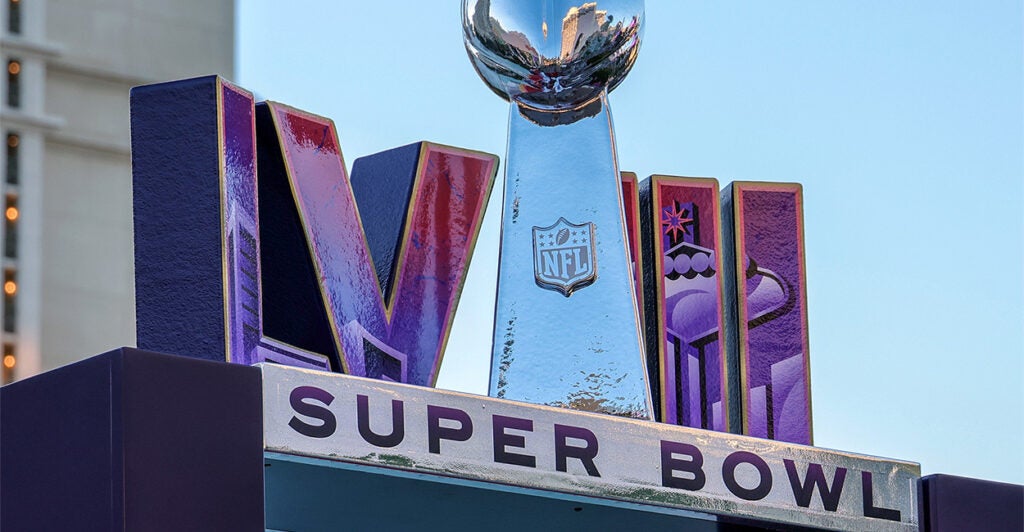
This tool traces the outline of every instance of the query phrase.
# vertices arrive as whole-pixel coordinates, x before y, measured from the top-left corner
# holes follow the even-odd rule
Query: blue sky
[[[815,441],[820,446],[921,462],[924,474],[948,473],[1024,484],[1024,185],[1024,125],[1021,2],[865,1],[694,2],[647,0],[644,42],[634,71],[610,97],[622,168],[645,176],[654,173],[716,177],[723,185],[733,180],[796,181],[804,185],[808,292]],[[491,93],[473,72],[462,43],[458,2],[288,2],[246,0],[238,3],[236,81],[262,98],[286,103],[334,119],[348,164],[358,157],[422,139],[505,155],[507,104]],[[500,186],[495,189],[440,377],[439,387],[486,394],[500,210]]]

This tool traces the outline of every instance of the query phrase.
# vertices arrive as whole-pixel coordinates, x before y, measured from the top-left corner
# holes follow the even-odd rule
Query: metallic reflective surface
[[[463,0],[463,24],[465,44],[474,67],[491,89],[504,98],[538,110],[559,111],[575,109],[595,100],[606,90],[611,91],[623,80],[635,61],[640,45],[644,8],[642,0],[612,0],[590,1],[553,0],[535,1],[513,0]]]
[[[606,98],[602,95],[598,114],[569,124],[545,127],[523,116],[515,104],[510,109],[509,151],[507,156],[495,328],[490,381],[490,396],[639,418],[652,418],[652,412],[630,261],[624,227],[620,182]],[[573,285],[574,290],[547,289],[537,277],[558,275],[558,264],[548,271],[535,259],[548,249],[538,244],[557,246],[561,230],[568,231],[568,245],[591,246],[596,277],[590,285]],[[554,227],[563,218],[567,223],[550,238],[535,242],[535,229]],[[571,228],[590,225],[593,236],[583,245],[583,230]],[[570,250],[562,248],[562,257],[568,259]]]
[[[488,87],[511,102],[493,352],[489,394],[499,397],[616,415],[651,419],[653,415],[623,211],[622,191],[607,95],[624,78],[637,58],[643,15],[643,0],[625,0],[578,3],[555,0],[463,0],[464,39],[471,61]]]
[[[266,452],[294,459],[317,459],[324,466],[336,461],[529,488],[776,523],[779,530],[800,526],[834,530],[918,530],[918,464],[807,446],[665,424],[590,414],[453,392],[263,364],[264,445]],[[360,426],[369,427],[377,436],[387,436],[387,442],[371,443]],[[560,440],[578,452],[557,458]],[[316,430],[315,437],[298,431],[304,427]],[[764,488],[755,497],[749,494],[756,487]],[[566,299],[557,293],[547,291],[552,297]]]

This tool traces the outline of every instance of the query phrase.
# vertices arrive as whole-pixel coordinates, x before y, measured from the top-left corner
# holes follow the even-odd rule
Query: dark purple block
[[[923,532],[955,532],[971,530],[984,530],[988,532],[1018,532],[1024,529],[1024,486],[941,474],[923,477],[920,482],[920,521]]]
[[[259,369],[122,348],[0,388],[0,530],[85,530],[108,531],[141,530],[263,530],[262,396]]]
[[[415,201],[414,194],[422,144],[419,142],[356,159],[352,165],[351,187],[364,222],[363,228],[377,274],[381,291],[386,301],[397,283],[396,274],[405,227],[408,223],[408,205]]]

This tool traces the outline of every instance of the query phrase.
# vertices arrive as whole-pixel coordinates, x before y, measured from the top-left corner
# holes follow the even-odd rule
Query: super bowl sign
[[[844,530],[917,530],[916,482],[921,472],[917,464],[709,431],[363,379],[263,364],[265,446],[271,460],[297,461],[323,459],[551,491],[799,526]]]
[[[427,390],[436,380],[497,169],[497,156],[424,141],[355,160],[349,174],[332,120],[274,102],[257,102],[253,94],[216,76],[138,87],[131,96],[138,347],[263,367],[267,451],[363,463],[737,516],[831,528],[907,528],[916,524],[916,465],[809,448],[812,438],[801,188],[799,184],[736,182],[720,190],[715,179],[657,175],[642,180],[619,170],[607,95],[629,72],[639,47],[643,16],[642,1],[586,3],[563,12],[558,48],[547,49],[548,26],[520,32],[532,2],[463,2],[464,39],[473,65],[490,88],[510,102],[508,152],[504,166],[501,243],[489,399]],[[383,407],[391,425],[377,422]]]
[[[430,143],[415,144],[357,160],[348,176],[332,121],[281,104],[256,102],[252,94],[219,78],[210,77],[135,88],[132,99],[138,347],[247,364],[272,362],[429,386],[435,381],[498,163],[496,156]],[[811,443],[799,186],[746,183],[726,188],[731,205],[720,210],[716,180],[655,176],[640,183],[628,172],[621,181],[637,298],[643,302],[650,381],[660,421],[723,431],[740,430],[761,437]],[[560,218],[552,225],[534,228],[526,246],[531,258],[520,270],[540,289],[564,299],[599,279],[602,267],[593,248],[601,230],[592,224]],[[758,217],[768,203],[774,216]],[[728,345],[737,361],[727,365]]]
[[[751,437],[570,411],[422,388],[433,383],[497,164],[496,156],[424,142],[357,160],[349,177],[330,121],[277,103],[256,103],[251,94],[215,76],[137,88],[133,93],[133,159],[135,176],[137,300],[140,347],[246,364],[263,363],[266,450],[282,459],[301,456],[354,462],[784,523],[847,529],[913,529],[917,522],[917,465],[762,439],[810,429],[806,380],[801,381],[806,340],[802,308],[802,248],[798,185],[734,183],[720,199],[715,180],[656,176],[638,184],[629,173],[621,178],[630,256],[643,302],[653,380],[665,421],[723,430],[730,396],[725,343],[745,337],[748,363],[757,334],[790,315],[798,333],[769,335],[772,346],[789,345],[780,360],[766,360],[767,382],[747,377],[749,406],[762,414],[745,417]],[[537,228],[526,275],[542,272],[571,292],[537,285],[538,290],[563,300],[587,293],[589,286],[568,287],[578,272],[601,273],[601,265],[584,251],[601,229],[566,219]],[[741,313],[746,327],[730,327],[729,312]],[[343,371],[375,381],[308,370]],[[771,244],[764,234],[774,235],[771,254],[753,246]],[[758,216],[770,204],[772,216]]]

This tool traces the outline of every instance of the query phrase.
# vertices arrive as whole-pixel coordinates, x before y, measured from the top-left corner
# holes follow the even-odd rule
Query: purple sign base
[[[636,453],[614,452],[614,444],[623,438],[647,441],[631,431],[601,431],[604,424],[628,425],[653,434],[671,431],[678,440],[688,429],[585,414],[343,376],[327,376],[370,397],[365,412],[340,395],[332,408],[347,404],[333,437],[316,441],[337,442],[341,436],[387,444],[389,400],[405,402],[408,421],[403,426],[414,453],[399,446],[347,461],[312,458],[264,450],[264,437],[281,431],[264,427],[263,416],[274,404],[262,390],[264,375],[256,368],[122,348],[0,388],[0,530],[95,530],[100,531],[257,530],[415,529],[478,530],[482,522],[495,531],[547,528],[563,530],[631,529],[648,530],[779,530],[781,525],[757,519],[733,521],[702,513],[531,488],[527,485],[570,474],[598,482],[613,476],[609,461],[636,462]],[[911,528],[929,532],[972,530],[1021,530],[1024,526],[1024,486],[940,474],[891,485],[883,474],[865,492],[863,471],[849,471],[841,498],[830,466],[811,479],[811,469],[800,462],[796,479],[777,470],[776,487],[797,513],[822,513],[821,502],[873,495],[871,504],[856,504],[853,510],[864,514],[861,529]],[[464,460],[467,447],[508,460],[537,453],[536,469],[516,463],[523,480],[519,485],[472,479],[477,470],[451,470],[444,474],[410,471],[417,457],[436,456]],[[546,412],[573,426],[588,426],[600,447],[587,439],[539,437],[546,428],[541,418],[530,430],[514,429],[498,411],[511,412]],[[710,491],[722,469],[684,459],[698,448],[710,451],[713,439],[732,437],[692,430],[692,447],[678,445],[659,461],[679,471],[705,471]],[[898,504],[886,497],[886,489],[912,490],[920,495],[919,504],[903,505],[902,524],[893,521]],[[729,488],[749,495],[749,473],[756,472],[749,460],[732,470],[744,481]],[[750,438],[735,436],[734,444],[754,443],[773,469],[780,457]],[[448,422],[459,407],[476,421],[474,430]],[[681,490],[697,489],[692,476],[661,477]],[[807,448],[808,457],[853,459],[853,454]],[[327,381],[314,375],[295,383],[307,391]],[[502,421],[502,446],[491,446],[493,422]],[[437,455],[427,451],[430,429],[440,444]],[[436,421],[421,435],[428,408],[434,408]],[[594,478],[584,466],[589,458],[604,476]],[[438,410],[417,399],[422,396],[451,407]],[[752,454],[728,450],[756,462]],[[307,401],[304,410],[323,406]],[[369,460],[392,465],[368,465]]]
[[[1024,486],[942,474],[924,476],[918,484],[921,501],[921,529],[933,532],[957,532],[971,530],[1002,531],[1011,532],[1024,530]]]
[[[0,388],[0,531],[59,530],[107,531],[264,530],[263,463],[260,371],[256,368],[122,348]]]

